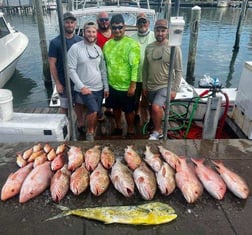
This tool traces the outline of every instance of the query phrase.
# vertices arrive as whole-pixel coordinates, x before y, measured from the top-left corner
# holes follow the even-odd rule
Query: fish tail
[[[57,207],[58,208],[62,210],[62,213],[59,214],[50,218],[49,218],[44,221],[49,221],[64,217],[72,214],[70,209],[66,207],[60,205],[56,205]]]

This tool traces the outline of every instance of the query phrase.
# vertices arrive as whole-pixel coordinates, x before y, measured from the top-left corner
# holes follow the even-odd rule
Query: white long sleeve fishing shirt
[[[103,89],[108,92],[108,86],[106,66],[101,48],[95,44],[91,45],[87,44],[83,41],[79,41],[81,42],[76,43],[69,49],[67,58],[68,60],[68,72],[70,77],[74,84],[74,90],[78,92],[84,87],[88,88],[92,91],[98,91]]]

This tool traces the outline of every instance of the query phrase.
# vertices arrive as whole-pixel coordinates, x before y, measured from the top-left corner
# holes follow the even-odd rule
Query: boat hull
[[[1,37],[0,38],[0,49],[1,53],[0,68],[0,88],[2,88],[8,81],[12,76],[14,74],[15,70],[18,60],[20,57],[24,52],[27,47],[29,42],[28,38],[25,34],[16,31],[7,24],[6,23],[5,33],[6,34]],[[3,17],[1,14],[0,16]]]

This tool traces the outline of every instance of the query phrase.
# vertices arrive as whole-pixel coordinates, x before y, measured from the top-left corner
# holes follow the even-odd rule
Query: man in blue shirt
[[[60,112],[67,115],[68,109],[68,99],[66,91],[66,84],[64,72],[63,61],[63,47],[61,44],[61,36],[59,35],[51,41],[49,47],[49,52],[48,52],[50,71],[52,76],[54,80],[57,91],[59,93],[60,101],[61,105]],[[64,25],[64,35],[66,40],[66,44],[67,50],[75,43],[83,40],[83,38],[75,34],[76,20],[75,16],[71,12],[67,12],[63,15]],[[81,104],[75,103],[75,110],[77,118],[77,126],[80,131],[84,125],[83,108]]]

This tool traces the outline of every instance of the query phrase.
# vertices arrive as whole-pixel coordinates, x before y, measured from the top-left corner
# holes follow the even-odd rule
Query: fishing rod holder
[[[180,46],[182,42],[182,36],[184,29],[185,22],[183,18],[184,17],[170,17],[169,32],[169,46]]]

